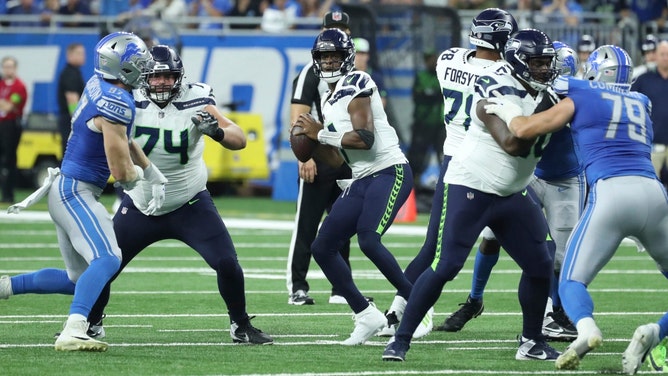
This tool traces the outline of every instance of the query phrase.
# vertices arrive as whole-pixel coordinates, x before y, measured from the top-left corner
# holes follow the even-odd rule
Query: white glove
[[[136,187],[136,186],[139,182],[140,181],[144,179],[144,171],[140,166],[136,165],[132,166],[134,167],[136,174],[136,178],[133,180],[124,182],[120,181],[116,181],[113,185],[115,187],[119,187],[119,186],[123,188],[123,190],[129,191]]]
[[[152,198],[149,202],[145,214],[152,215],[161,208],[165,201],[165,185],[168,181],[165,177],[152,162],[144,171],[144,178],[151,184],[152,194]]]
[[[513,118],[524,115],[523,114],[522,108],[508,99],[498,98],[487,98],[488,104],[484,105],[484,108],[487,114],[493,114],[497,116],[506,123],[509,128],[510,124]]]
[[[208,112],[204,111],[197,111],[196,116],[191,117],[191,121],[195,124],[196,128],[202,133],[207,135],[219,143],[224,137],[224,131],[219,127],[217,119],[212,115]]]

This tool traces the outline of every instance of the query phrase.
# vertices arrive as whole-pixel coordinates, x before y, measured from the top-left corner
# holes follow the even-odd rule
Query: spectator
[[[642,53],[643,63],[640,65],[633,68],[633,76],[634,80],[642,74],[646,73],[649,69],[655,69],[656,65],[655,61],[656,59],[656,53],[657,45],[659,41],[654,35],[648,34],[643,41],[640,46]]]
[[[241,17],[258,18],[262,17],[264,11],[269,5],[269,0],[237,0],[234,7],[230,11],[228,15],[231,17]],[[232,23],[229,28],[236,29],[259,29],[259,23]]]
[[[554,1],[545,3],[542,9],[542,13],[548,16],[548,20],[551,22],[563,23],[567,26],[573,27],[578,25],[582,18],[583,9],[580,4],[573,0],[552,0]]]
[[[0,202],[6,203],[10,203],[14,202],[14,190],[17,177],[17,151],[22,131],[22,127],[21,123],[24,109],[27,99],[27,92],[25,84],[18,78],[17,73],[18,62],[15,57],[6,56],[0,62],[1,66],[2,78],[0,81],[0,183],[1,191]]]
[[[431,156],[429,152],[430,146],[437,159],[438,167],[443,161],[443,147],[446,135],[444,123],[444,102],[439,79],[436,73],[436,66],[438,55],[433,51],[424,52],[424,69],[418,71],[415,76],[412,88],[412,95],[414,106],[411,139],[411,143],[408,154],[408,159],[412,169],[416,186],[419,187],[422,175],[426,169]]]
[[[578,57],[580,64],[578,71],[575,76],[582,79],[583,75],[584,66],[589,56],[596,48],[596,41],[592,36],[587,34],[583,34],[577,43],[577,49]]]
[[[71,128],[71,117],[76,109],[82,93],[85,87],[85,82],[80,68],[85,64],[85,47],[80,43],[73,43],[67,46],[66,55],[66,64],[59,77],[58,84],[58,88],[59,120],[58,124],[61,137],[62,151],[64,155]]]
[[[659,176],[666,163],[668,156],[668,100],[666,96],[668,92],[668,41],[662,41],[658,43],[656,50],[656,66],[638,77],[636,81],[632,84],[631,90],[639,92],[646,95],[650,100],[652,105],[651,116],[653,124],[654,136],[652,148],[652,163],[656,172]],[[667,183],[664,179],[664,186]]]
[[[300,12],[300,4],[293,0],[274,0],[272,5],[265,10],[262,16],[261,29],[266,32],[275,33],[282,32],[294,28],[294,24]]]
[[[156,17],[166,21],[175,20],[187,16],[188,12],[186,1],[182,0],[154,0],[146,9],[143,13],[147,16]]]
[[[233,8],[233,0],[193,0],[191,3],[191,8],[189,14],[191,16],[196,16],[206,18],[221,18]],[[199,22],[198,27],[200,30],[213,29],[218,29],[222,28],[222,24],[220,20],[209,21],[205,20]]]
[[[299,16],[303,18],[315,18],[320,19],[325,16],[327,12],[331,11],[334,4],[334,0],[299,0],[301,11]],[[320,25],[314,24],[316,25],[300,25],[296,28],[301,29],[318,29]]]
[[[18,4],[8,8],[7,13],[9,15],[27,16],[28,15],[43,15],[40,21],[27,21],[23,20],[13,21],[10,22],[10,26],[17,26],[30,27],[41,26],[47,24],[50,18],[49,12],[43,12],[43,8],[35,4],[35,0],[19,0]]]
[[[624,11],[623,15],[635,15],[639,24],[641,35],[646,33],[659,32],[665,30],[665,22],[668,16],[668,7],[665,0],[629,0],[629,8]]]
[[[88,1],[82,0],[67,0],[65,4],[60,7],[58,12],[60,15],[79,16],[88,16],[92,14]],[[68,22],[63,22],[61,25],[64,27],[93,27],[95,24],[88,23],[84,23],[76,21],[70,21]]]

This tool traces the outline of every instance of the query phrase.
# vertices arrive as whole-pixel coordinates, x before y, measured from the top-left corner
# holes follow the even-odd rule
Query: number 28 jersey
[[[440,84],[444,100],[444,118],[447,137],[443,149],[445,155],[452,156],[460,146],[471,123],[471,110],[473,102],[474,84],[479,77],[488,73],[488,68],[493,65],[495,61],[475,57],[475,50],[463,48],[451,48],[442,52],[437,61],[436,71]]]
[[[217,105],[211,87],[202,83],[182,84],[180,91],[165,108],[161,108],[153,102],[140,90],[134,90],[136,105],[136,115],[133,140],[139,144],[149,158],[160,170],[168,180],[165,189],[165,202],[155,215],[161,215],[174,211],[188,202],[195,194],[206,189],[208,174],[203,158],[204,142],[203,135],[192,122],[191,117],[208,105]],[[144,213],[152,196],[151,185],[146,181],[142,181],[132,190],[127,192],[138,209]]]
[[[504,197],[521,191],[526,188],[533,176],[534,170],[542,154],[542,150],[549,140],[549,134],[539,137],[527,155],[515,157],[505,152],[494,139],[487,128],[477,116],[475,111],[477,104],[480,100],[495,97],[499,95],[521,107],[525,116],[531,115],[547,94],[553,96],[556,103],[556,95],[549,89],[540,92],[534,97],[527,91],[519,80],[512,75],[512,69],[506,62],[499,62],[489,68],[487,75],[480,77],[475,84],[475,92],[471,112],[471,125],[458,151],[454,154],[444,178],[444,183],[461,185]]]

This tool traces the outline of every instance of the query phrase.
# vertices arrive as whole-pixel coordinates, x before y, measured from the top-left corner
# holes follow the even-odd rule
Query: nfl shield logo
[[[121,213],[124,215],[127,213],[128,209],[127,207],[123,207],[121,210]]]
[[[474,199],[474,193],[472,192],[467,192],[466,196],[468,200],[470,200]]]

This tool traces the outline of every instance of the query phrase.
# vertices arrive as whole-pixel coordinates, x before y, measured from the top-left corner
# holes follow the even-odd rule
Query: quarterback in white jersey
[[[183,66],[180,58],[174,50],[164,45],[157,45],[150,50],[156,63],[148,77],[149,89],[135,91],[137,115],[133,141],[141,146],[151,161],[162,169],[168,178],[164,206],[150,216],[146,210],[152,187],[141,183],[134,189],[128,191],[114,217],[114,228],[123,257],[119,272],[144,249],[155,242],[166,239],[177,239],[194,249],[216,273],[219,292],[227,307],[232,324],[229,332],[234,343],[271,344],[274,339],[251,325],[246,309],[243,271],[238,262],[234,244],[206,188],[207,172],[202,156],[204,145],[204,136],[210,137],[224,147],[235,150],[245,148],[246,138],[241,128],[218,111],[212,90],[208,85],[201,83],[182,84]],[[89,322],[98,323],[102,318],[104,308],[109,300],[109,285],[106,286],[89,317]]]
[[[356,149],[344,148],[340,149],[345,161],[352,169],[353,179],[363,178],[376,172],[397,164],[403,164],[408,161],[399,146],[399,140],[395,130],[388,122],[377,86],[368,73],[361,71],[354,71],[349,73],[337,82],[335,87],[323,99],[322,107],[326,130],[342,134],[355,131],[348,109],[353,99],[366,96],[370,98],[371,111],[374,130],[374,142],[370,149]]]
[[[345,263],[339,251],[345,242],[356,234],[361,251],[373,262],[404,298],[408,298],[412,288],[394,257],[381,242],[381,237],[387,230],[413,187],[412,172],[400,148],[397,135],[388,122],[376,85],[367,73],[353,70],[355,54],[354,46],[348,35],[336,29],[328,29],[321,32],[315,40],[312,51],[315,70],[319,77],[329,84],[330,91],[325,94],[322,107],[325,122],[324,126],[308,114],[301,114],[295,124],[304,127],[304,134],[321,143],[318,148],[335,147],[352,170],[353,179],[336,201],[325,219],[311,248],[313,256],[334,288],[341,293],[355,314],[355,329],[343,345],[356,345],[364,343],[387,323],[386,317],[374,305],[370,305],[353,282],[351,271]]]

